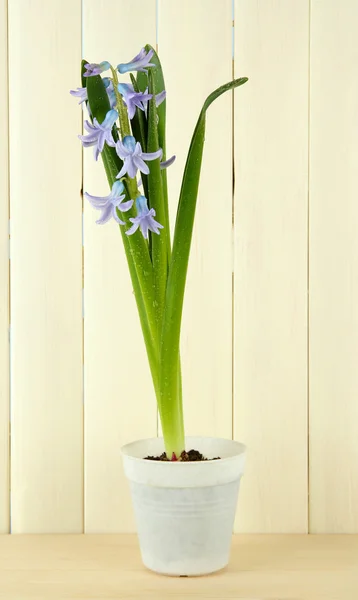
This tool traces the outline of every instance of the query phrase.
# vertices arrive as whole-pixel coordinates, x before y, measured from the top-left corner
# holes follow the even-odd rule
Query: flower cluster
[[[138,187],[142,184],[141,179],[137,180],[138,171],[146,176],[151,172],[147,162],[162,158],[163,151],[159,149],[155,152],[144,152],[140,142],[132,135],[124,135],[120,140],[117,135],[121,128],[117,129],[116,122],[119,116],[118,98],[121,98],[130,122],[139,110],[147,116],[148,103],[153,97],[148,88],[143,92],[136,91],[130,83],[119,83],[115,71],[107,60],[100,63],[85,63],[84,77],[91,77],[100,75],[106,71],[111,70],[114,78],[106,77],[102,78],[108,97],[110,108],[101,124],[95,117],[90,121],[85,119],[84,126],[87,134],[78,136],[84,147],[93,146],[96,161],[106,145],[114,148],[119,158],[123,161],[123,165],[117,175],[117,181],[113,185],[109,196],[99,197],[85,193],[85,196],[94,208],[102,211],[101,217],[95,222],[102,225],[112,218],[120,225],[126,225],[125,221],[121,218],[121,214],[131,210],[134,205],[136,212],[136,216],[128,218],[132,225],[125,233],[131,236],[139,229],[146,240],[150,231],[159,234],[163,226],[154,219],[156,215],[154,207],[148,208],[148,199],[139,193]],[[143,48],[130,62],[118,64],[117,70],[120,74],[135,71],[147,74],[149,68],[154,68],[155,64],[150,62],[154,54],[153,50],[147,51]],[[87,91],[86,87],[81,87],[70,91],[71,95],[79,99],[79,104],[86,104],[89,110]],[[164,100],[166,96],[165,90],[155,95],[155,103],[158,107]],[[169,159],[160,163],[160,168],[165,169],[175,161],[175,155]],[[125,201],[126,197],[131,199]]]

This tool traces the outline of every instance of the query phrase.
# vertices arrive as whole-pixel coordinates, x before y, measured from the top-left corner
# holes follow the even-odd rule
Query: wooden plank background
[[[9,189],[8,172],[9,168],[8,159],[8,70],[7,47],[7,0],[0,0],[0,132],[0,170],[1,174],[0,181],[0,368],[1,372],[0,383],[0,533],[7,533],[9,529],[9,403],[9,250]]]
[[[235,94],[235,316],[234,343],[235,384],[234,407],[234,432],[236,438],[245,440],[249,448],[248,475],[243,482],[238,524],[243,531],[268,532],[305,532],[307,528],[307,220],[308,192],[308,96],[309,2],[262,0],[259,4],[241,0],[236,2],[235,23],[235,76],[249,74],[250,80],[243,90]]]
[[[82,344],[82,248],[80,191],[82,174],[81,150],[75,137],[81,123],[81,113],[72,111],[73,101],[68,92],[77,79],[81,53],[81,0],[24,0],[21,4],[15,0],[9,0],[9,53],[11,268],[11,524],[12,532],[81,532],[83,527]]]
[[[206,143],[184,313],[182,344],[185,408],[187,433],[239,438],[249,446],[248,469],[243,482],[236,529],[248,532],[358,532],[358,381],[355,363],[358,343],[358,251],[357,238],[358,86],[355,75],[358,56],[355,27],[358,17],[356,0],[261,0],[257,4],[246,0],[77,0],[0,1],[0,126],[1,197],[0,202],[0,532],[12,532],[117,532],[134,530],[133,514],[119,455],[119,445],[136,438],[154,436],[158,433],[156,405],[120,236],[114,222],[97,228],[93,209],[82,205],[81,189],[103,196],[108,188],[100,161],[94,164],[91,149],[83,154],[76,134],[81,132],[82,112],[68,91],[80,84],[80,60],[126,62],[147,42],[157,46],[164,66],[167,92],[168,154],[177,154],[176,163],[168,170],[171,212],[173,219],[191,133],[204,99],[211,90],[235,76],[250,76],[248,85],[217,100],[208,113]],[[10,275],[11,342],[9,346],[8,154],[10,171],[11,260]],[[9,454],[9,406],[11,410],[11,458]]]
[[[181,344],[184,409],[187,435],[210,435],[232,437],[232,365],[231,354],[232,332],[232,266],[231,262],[232,196],[232,118],[231,95],[227,93],[211,106],[207,114],[206,142],[204,151],[202,172],[184,306]],[[232,11],[231,0],[180,0],[159,0],[158,31],[158,50],[162,57],[167,93],[167,143],[168,155],[177,154],[177,160],[168,172],[171,218],[174,225],[183,171],[192,134],[203,103],[209,93],[232,78]],[[198,57],[198,66],[193,68],[193,57]],[[171,48],[181,48],[180,52],[173,52]]]
[[[358,82],[357,78],[358,42],[356,31],[358,20],[358,4],[353,0],[319,2],[313,0],[311,11],[311,132],[310,155],[310,443],[310,527],[313,532],[358,533],[358,235]]]

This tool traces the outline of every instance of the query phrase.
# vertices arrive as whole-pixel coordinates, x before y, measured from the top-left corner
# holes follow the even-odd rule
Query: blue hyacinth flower
[[[155,64],[149,62],[153,56],[154,52],[152,49],[147,54],[145,48],[142,48],[138,55],[137,55],[128,63],[122,63],[117,66],[119,73],[123,74],[130,71],[137,71],[147,73],[147,69],[145,67],[149,68],[150,67],[155,67]]]
[[[96,210],[102,210],[102,216],[95,222],[98,224],[103,224],[110,220],[108,219],[114,218],[117,223],[121,225],[126,223],[120,219],[117,213],[117,209],[123,212],[129,211],[133,204],[133,199],[123,203],[125,197],[124,190],[124,184],[120,181],[116,181],[113,185],[110,194],[105,197],[98,197],[85,193],[85,196]]]
[[[108,61],[104,61],[98,64],[96,63],[89,63],[85,64],[86,71],[82,75],[86,77],[94,76],[98,75],[107,70],[110,69],[110,64]]]
[[[134,136],[125,136],[123,140],[116,143],[116,151],[118,155],[124,162],[123,166],[116,178],[119,179],[127,173],[130,178],[135,179],[138,170],[145,174],[150,173],[149,168],[144,161],[150,161],[162,157],[162,149],[152,153],[146,153],[142,151],[141,144],[135,140]]]
[[[115,145],[112,134],[112,129],[114,124],[118,117],[118,113],[114,110],[108,111],[104,120],[100,125],[95,117],[93,120],[93,124],[86,120],[84,126],[88,133],[88,135],[80,135],[78,136],[84,147],[94,146],[94,152],[95,160],[98,160],[99,153],[103,151],[105,142],[110,146],[114,147]]]
[[[79,100],[79,104],[81,104],[87,100],[88,99],[87,95],[87,91],[86,87],[77,87],[77,89],[75,90],[70,90],[70,94],[75,97],[77,97],[81,100]]]
[[[147,200],[143,195],[137,197],[136,202],[137,216],[128,220],[133,223],[132,227],[128,230],[126,232],[127,235],[133,235],[139,227],[142,234],[145,239],[148,239],[148,232],[151,231],[154,233],[159,234],[160,233],[159,229],[163,229],[163,225],[162,225],[154,219],[156,213],[154,208],[148,209]]]
[[[135,92],[132,85],[128,84],[119,83],[117,87],[119,92],[120,92],[127,107],[129,117],[131,120],[134,116],[137,108],[145,112],[145,107],[148,101],[152,98],[152,94],[139,92]]]

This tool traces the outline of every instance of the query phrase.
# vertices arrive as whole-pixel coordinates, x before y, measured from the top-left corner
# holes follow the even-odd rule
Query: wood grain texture
[[[311,103],[310,196],[310,528],[312,532],[358,532],[358,372],[357,367],[358,345],[358,170],[358,81],[356,76],[358,59],[358,39],[356,33],[358,18],[358,4],[353,0],[319,2],[314,0],[311,3]]]
[[[146,570],[141,564],[137,539],[133,535],[81,536],[0,536],[0,600],[57,600],[81,598],[88,598],[101,600],[119,598],[165,600],[171,598],[227,600],[231,599],[254,600],[356,600],[358,593],[358,536],[238,536],[234,538],[229,568],[209,577],[181,578],[158,576]]]
[[[84,260],[85,422],[85,532],[112,532],[133,531],[135,527],[128,485],[123,473],[119,450],[121,445],[135,439],[157,436],[156,402],[133,292],[120,233],[117,225],[112,221],[102,227],[95,224],[98,214],[86,203],[84,209]],[[115,66],[121,62],[129,62],[147,42],[155,46],[156,34],[155,0],[113,1],[83,0],[84,57],[93,62],[108,60]],[[94,195],[107,195],[108,187],[102,162],[94,163],[92,149],[84,153],[84,189]]]
[[[207,113],[206,139],[184,306],[181,344],[185,427],[188,435],[211,435],[232,438],[232,265],[231,261],[232,183],[232,118],[231,95],[227,94],[217,100]],[[192,134],[203,103],[208,94],[222,84],[232,79],[232,46],[231,39],[232,23],[231,0],[159,0],[158,29],[158,48],[164,71],[167,93],[167,155],[177,154],[176,162],[168,171],[169,200],[172,224],[174,224],[183,171]]]
[[[75,134],[80,128],[80,116],[68,92],[76,83],[81,51],[81,0],[55,0],[49,3],[42,0],[9,0],[10,127],[11,253],[11,367],[12,416],[11,511],[13,532],[82,532],[82,349],[81,272],[81,150]]]
[[[237,528],[247,532],[307,532],[307,240],[308,168],[308,82],[309,0],[301,2],[264,0],[258,3],[245,0],[235,2],[235,76],[249,76],[249,82],[235,94],[235,225],[234,432],[235,438],[248,444],[247,473],[243,481]]]
[[[8,151],[8,73],[7,50],[7,0],[0,0],[0,129],[1,133],[0,140],[0,169],[1,173],[0,182],[0,369],[1,373],[0,382],[0,533],[6,533],[9,529],[9,235],[8,228],[9,210]]]

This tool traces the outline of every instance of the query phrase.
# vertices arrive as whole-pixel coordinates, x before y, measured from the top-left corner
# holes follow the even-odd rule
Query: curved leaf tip
[[[214,101],[220,96],[226,92],[236,88],[242,85],[248,81],[248,77],[242,77],[232,81],[225,84],[221,86],[215,90],[209,95],[204,103],[203,107],[202,112],[205,112]]]

